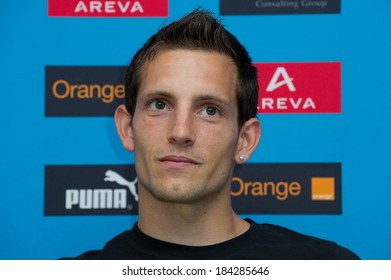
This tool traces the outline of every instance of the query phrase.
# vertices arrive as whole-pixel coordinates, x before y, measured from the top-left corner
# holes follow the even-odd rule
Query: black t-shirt
[[[192,246],[180,245],[159,240],[146,235],[139,229],[136,222],[132,229],[120,234],[107,243],[102,250],[94,250],[86,252],[73,259],[108,260],[122,260],[126,259],[143,260],[192,260],[211,259],[222,260],[232,259],[241,260],[247,259],[260,260],[264,259],[271,260],[324,260],[347,259],[360,259],[357,255],[351,251],[333,242],[305,235],[299,233],[280,226],[269,224],[258,224],[249,219],[245,220],[251,224],[250,229],[241,235],[228,241],[212,245],[204,246]]]

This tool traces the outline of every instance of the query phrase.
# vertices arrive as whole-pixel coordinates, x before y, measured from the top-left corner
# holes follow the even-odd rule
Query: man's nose
[[[174,111],[171,118],[169,127],[168,136],[169,142],[173,144],[180,145],[188,146],[193,144],[195,140],[195,136],[194,117],[189,110],[184,109],[180,109]]]

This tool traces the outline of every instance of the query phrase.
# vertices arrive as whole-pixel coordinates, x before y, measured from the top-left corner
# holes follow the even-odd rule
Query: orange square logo
[[[333,177],[312,177],[311,180],[312,200],[323,201],[335,200],[335,178]]]

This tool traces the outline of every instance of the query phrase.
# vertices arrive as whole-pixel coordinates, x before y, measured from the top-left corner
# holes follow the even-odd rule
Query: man
[[[199,9],[163,28],[150,38],[134,57],[129,67],[126,79],[126,106],[122,105],[116,110],[115,119],[118,132],[124,147],[135,154],[135,165],[138,178],[139,206],[139,220],[132,229],[119,235],[107,243],[102,250],[89,251],[76,258],[80,259],[358,259],[354,253],[331,242],[303,235],[275,225],[257,224],[249,219],[243,220],[232,210],[230,192],[234,166],[245,162],[257,147],[261,133],[260,124],[256,116],[258,95],[257,72],[247,52],[234,36],[230,33],[208,12]]]

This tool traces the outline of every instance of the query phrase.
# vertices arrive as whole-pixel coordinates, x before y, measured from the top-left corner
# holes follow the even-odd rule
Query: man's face
[[[237,77],[237,70],[233,63],[227,56],[212,52],[184,50],[168,50],[158,53],[152,60],[144,65],[142,73],[136,108],[132,121],[132,128],[135,156],[135,163],[138,176],[139,188],[145,188],[152,196],[161,201],[183,203],[192,203],[209,198],[225,189],[230,189],[232,170],[236,153],[239,130],[238,125],[238,109],[235,92]]]

